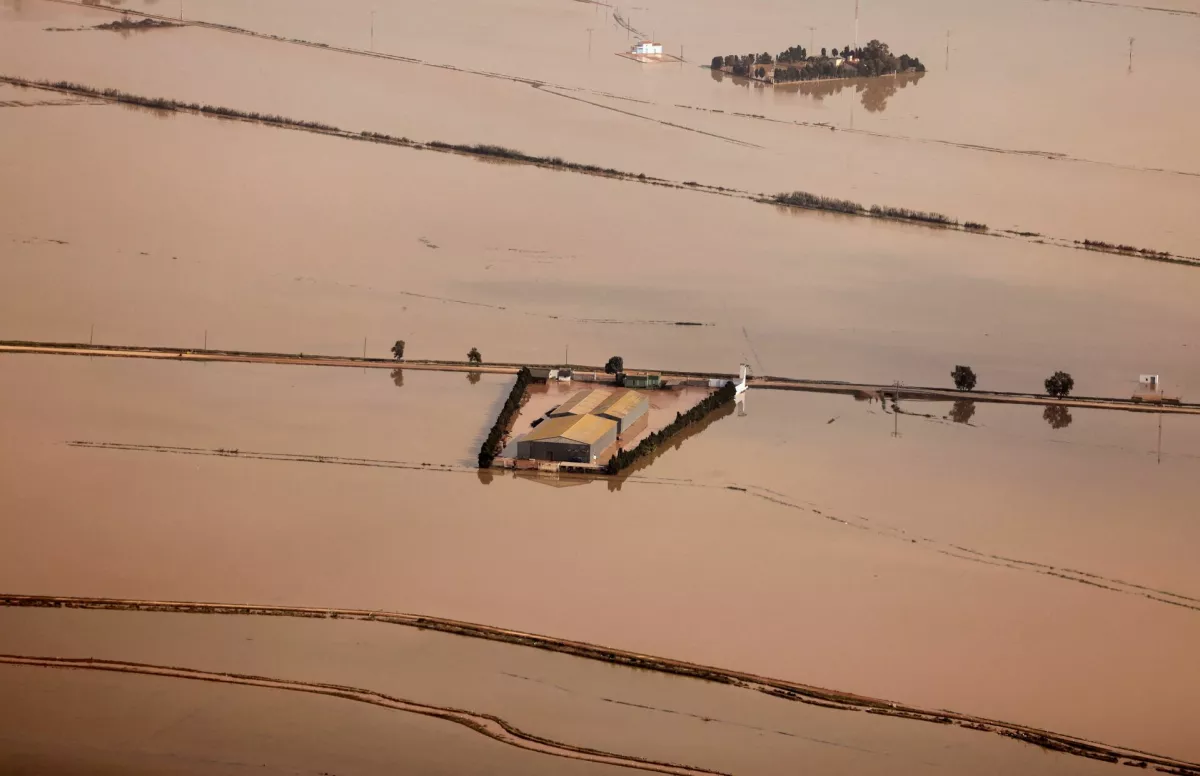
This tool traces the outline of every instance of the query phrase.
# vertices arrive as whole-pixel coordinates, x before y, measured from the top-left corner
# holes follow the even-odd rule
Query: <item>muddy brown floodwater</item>
[[[567,0],[413,3],[390,0],[125,0],[122,9],[242,28],[191,25],[122,36],[89,28],[121,17],[96,3],[0,0],[0,76],[68,81],[429,141],[491,143],[666,180],[637,182],[108,102],[90,96],[0,85],[0,338],[385,357],[398,338],[411,358],[456,359],[477,347],[486,361],[602,363],[619,354],[631,368],[731,372],[744,361],[759,375],[947,386],[955,364],[972,365],[984,390],[1039,391],[1055,369],[1073,373],[1077,395],[1129,397],[1139,374],[1158,373],[1170,395],[1200,390],[1200,269],[1041,243],[1096,239],[1200,257],[1200,147],[1194,141],[1200,12],[1193,0],[863,3],[859,39],[879,38],[927,64],[924,77],[766,89],[699,68],[715,54],[852,43],[850,2],[664,0],[633,8]],[[1056,408],[901,402],[754,390],[621,479],[535,478],[476,471],[471,463],[513,380],[499,375],[0,355],[0,592],[387,609],[455,618],[743,670],[935,709],[949,709],[1198,761],[1200,574],[1194,561],[1200,426],[1191,418]],[[515,718],[555,738],[738,772],[774,773],[800,762],[828,773],[1095,772],[1112,768],[968,730],[804,707],[721,687],[372,623],[276,622],[110,612],[0,611],[2,650],[151,662],[347,683]],[[0,770],[146,773],[306,767],[333,773],[394,771],[397,760],[425,772],[612,772],[516,750],[462,727],[340,699],[171,679],[6,665],[0,668]],[[988,235],[775,207],[742,196],[797,189],[987,222]],[[688,62],[646,65],[613,55],[644,33]]]
[[[898,420],[850,397],[750,391],[744,416],[730,413],[613,489],[603,480],[568,488],[454,467],[475,451],[507,383],[471,385],[463,375],[410,374],[398,390],[386,372],[6,355],[0,362],[0,401],[37,410],[12,418],[0,443],[0,508],[12,539],[0,549],[0,588],[8,592],[362,607],[435,614],[737,668],[938,708],[948,708],[1192,759],[1198,756],[1187,708],[1200,694],[1192,647],[1200,638],[1200,581],[1185,548],[1193,545],[1193,474],[1200,434],[1191,418],[1166,418],[1160,465],[1154,416],[1074,409],[1069,427],[1053,429],[1040,408],[980,406],[965,426],[943,418],[952,407],[908,402]],[[78,437],[184,446],[269,444],[276,450],[354,456],[357,433],[363,456],[447,464],[452,470],[420,470],[74,447],[64,443]],[[287,413],[304,418],[306,404],[320,409],[321,427],[339,430],[321,450],[307,422],[288,427],[262,405],[291,391]],[[329,401],[326,395],[395,397],[390,409]],[[477,403],[441,401],[435,393],[458,383]],[[180,402],[159,399],[176,379],[195,386]],[[220,381],[190,376],[220,369]]]
[[[642,65],[611,55],[627,46],[626,32],[606,24],[604,6],[562,0],[536,5],[494,3],[423,9],[371,2],[207,2],[187,11],[190,18],[370,53],[371,17],[375,16],[375,51],[402,59],[383,59],[200,28],[171,29],[130,36],[45,32],[48,17],[68,16],[55,24],[93,24],[116,17],[111,11],[65,6],[46,12],[50,0],[27,0],[0,25],[0,73],[81,81],[92,85],[285,115],[427,140],[501,143],[527,151],[672,178],[772,193],[798,188],[865,202],[947,212],[957,218],[1073,239],[1096,239],[1193,255],[1200,253],[1200,232],[1183,203],[1200,198],[1200,157],[1185,133],[1162,130],[1195,121],[1197,107],[1182,97],[1200,73],[1200,55],[1192,43],[1200,14],[1179,16],[1071,2],[1018,2],[963,8],[949,0],[919,0],[864,10],[863,38],[881,37],[899,50],[915,52],[931,67],[925,77],[888,97],[896,79],[815,99],[795,89],[741,88],[698,67],[715,53],[808,45],[809,26],[850,44],[854,23],[841,3],[822,0],[798,18],[786,2],[760,3],[727,25],[728,5],[706,0],[702,10],[668,1],[636,13],[653,19],[657,32],[687,46],[688,65]],[[1127,72],[1128,38],[1136,37],[1134,72]],[[173,16],[178,9],[143,5],[146,11]],[[949,70],[943,50],[953,29]],[[1124,120],[1110,120],[1116,104]]]

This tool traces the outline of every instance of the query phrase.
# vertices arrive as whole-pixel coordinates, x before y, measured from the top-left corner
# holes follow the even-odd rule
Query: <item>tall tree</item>
[[[1068,396],[1074,387],[1074,381],[1072,376],[1068,373],[1061,371],[1056,371],[1053,375],[1045,380],[1044,385],[1047,394],[1053,397],[1060,398]]]
[[[467,360],[471,363],[478,364],[482,362],[482,358],[480,353],[478,349],[473,346],[467,354]]]
[[[399,360],[403,359],[406,344],[404,340],[397,340],[391,349],[394,359]]]
[[[977,383],[977,376],[971,367],[962,365],[957,365],[951,374],[957,389],[964,391],[969,391],[974,389]]]
[[[606,363],[605,368],[605,372],[609,374],[616,374],[624,370],[623,363],[623,358],[620,356],[612,356]]]

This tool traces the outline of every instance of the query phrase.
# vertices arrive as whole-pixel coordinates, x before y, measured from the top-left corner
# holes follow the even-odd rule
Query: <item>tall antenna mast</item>
[[[855,24],[854,45],[854,49],[857,50],[859,46],[859,10],[860,0],[856,0],[855,11]]]

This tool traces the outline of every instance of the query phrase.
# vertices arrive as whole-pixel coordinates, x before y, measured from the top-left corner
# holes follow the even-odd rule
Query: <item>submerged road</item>
[[[472,372],[515,375],[523,366],[559,368],[555,365],[500,363],[472,364],[460,361],[420,360],[391,360],[387,359],[219,350],[198,350],[164,347],[118,346],[19,341],[0,341],[0,353],[137,358],[200,362],[233,362],[309,366],[397,369],[454,372]],[[1105,397],[1075,397],[1059,399],[1042,395],[1007,392],[964,391],[948,388],[860,383],[767,376],[749,379],[749,386],[758,389],[832,393],[931,401],[972,401],[992,403],[1033,405],[1056,405],[1065,407],[1192,415],[1200,415],[1200,404],[1141,402],[1130,399]],[[696,379],[737,379],[737,375],[722,373],[701,373],[661,371],[662,378],[669,381]],[[603,366],[571,365],[575,371],[603,373]]]

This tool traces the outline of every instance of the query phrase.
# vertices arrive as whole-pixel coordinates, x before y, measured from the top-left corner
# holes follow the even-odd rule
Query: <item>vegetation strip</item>
[[[524,368],[542,367],[559,368],[562,364],[522,364],[507,362],[474,363],[459,361],[426,359],[413,361],[358,357],[223,350],[195,350],[162,346],[124,346],[42,342],[18,340],[0,340],[0,353],[140,358],[311,366],[404,369],[420,371],[473,372],[516,375]],[[1027,393],[992,391],[965,391],[948,388],[913,386],[903,386],[898,390],[901,398],[938,401],[967,401],[1113,410],[1167,414],[1200,414],[1200,403],[1153,404],[1110,397],[1081,397],[1059,398]],[[758,389],[827,393],[895,395],[897,388],[891,385],[769,376],[751,379],[749,386]],[[727,373],[664,370],[660,373],[664,379],[677,380],[693,378],[733,380],[738,376]],[[603,366],[571,364],[578,371],[604,372]]]
[[[702,400],[685,413],[677,413],[676,419],[665,427],[648,435],[636,447],[629,451],[625,451],[619,448],[610,459],[605,470],[608,475],[616,475],[642,458],[652,456],[659,450],[671,444],[672,440],[690,427],[700,423],[734,400],[736,390],[731,380],[715,392]]]
[[[479,468],[484,469],[490,467],[494,459],[501,451],[501,444],[505,436],[510,430],[524,400],[528,386],[532,381],[532,374],[528,367],[522,367],[519,372],[511,390],[479,452],[478,461]]]
[[[17,607],[66,608],[179,613],[301,617],[374,621],[514,644],[583,658],[730,685],[825,708],[850,710],[942,724],[953,724],[969,729],[994,733],[1067,754],[1140,767],[1155,766],[1159,771],[1184,776],[1200,776],[1200,764],[1029,727],[950,711],[936,711],[749,673],[647,655],[598,645],[436,617],[371,610],[232,604],[10,594],[0,594],[0,606]]]
[[[435,718],[461,725],[499,742],[541,754],[682,776],[725,776],[724,772],[663,762],[630,755],[623,755],[561,742],[528,733],[495,715],[448,707],[441,707],[395,697],[371,690],[338,684],[308,682],[228,672],[213,672],[180,667],[91,658],[71,658],[13,655],[0,655],[0,664],[136,674],[310,693],[344,699]]]
[[[898,221],[977,234],[989,233],[987,225],[976,220],[960,224],[958,220],[942,214],[881,205],[865,207],[858,203],[799,191],[770,196],[689,181],[681,183],[644,174],[567,161],[557,156],[536,156],[494,144],[454,144],[437,141],[422,142],[372,131],[353,132],[320,122],[294,119],[282,116],[131,94],[114,89],[100,89],[64,81],[55,82],[30,80],[0,75],[0,83],[91,97],[163,111],[186,112],[313,132],[348,139],[373,142],[420,150],[431,150],[483,158],[496,158],[548,168],[744,199],[756,202],[801,209],[834,211],[854,216]],[[1112,244],[1100,240],[1068,241],[1058,238],[1025,238],[1041,244],[1137,257],[1150,260],[1200,267],[1200,259],[1152,249]],[[1013,237],[1023,236],[1015,232],[1008,232]]]

